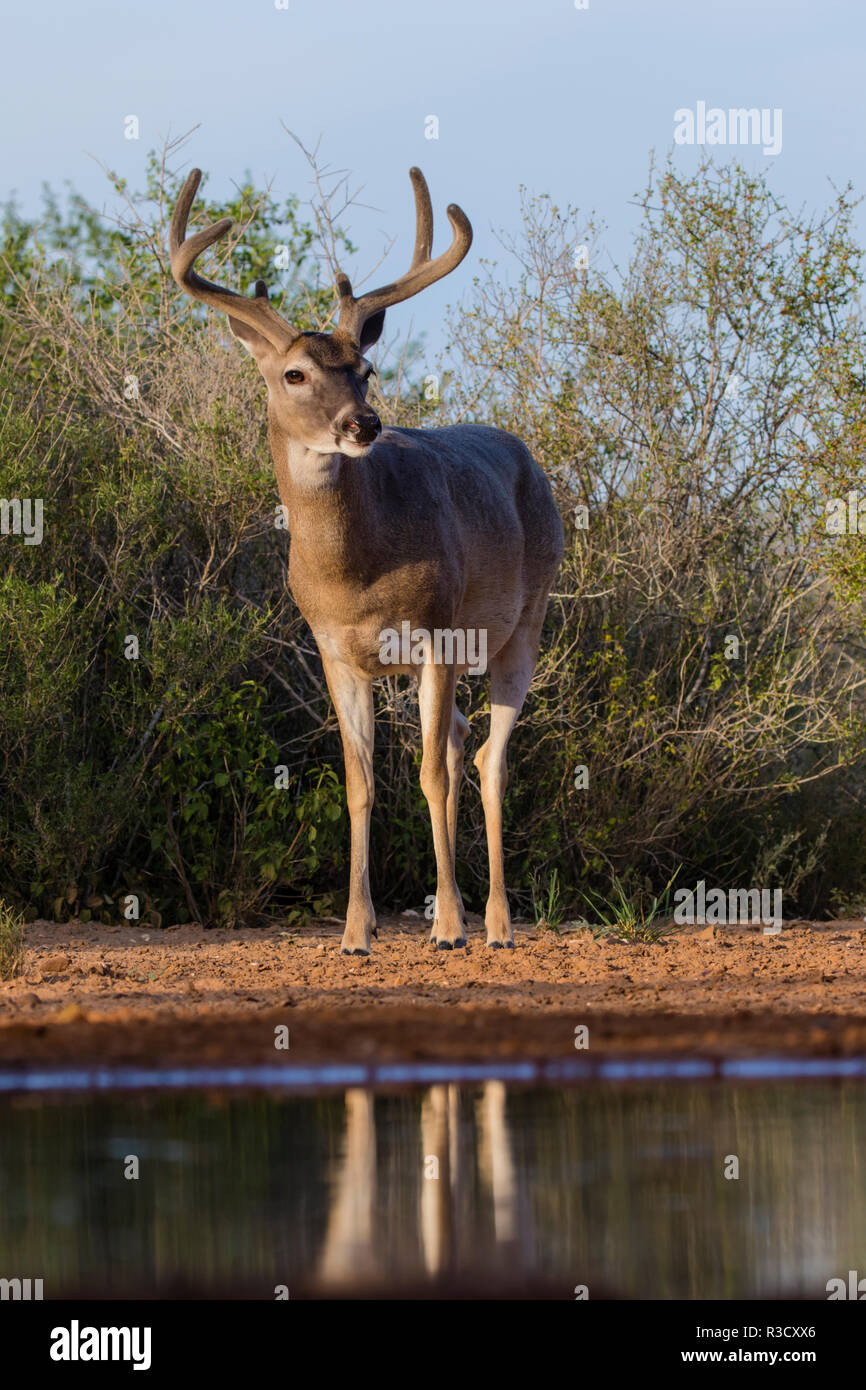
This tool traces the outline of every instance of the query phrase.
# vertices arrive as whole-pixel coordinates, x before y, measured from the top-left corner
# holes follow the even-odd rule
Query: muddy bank
[[[226,1063],[574,1056],[574,1028],[587,1025],[592,1051],[725,1056],[794,1051],[813,1055],[866,1054],[866,937],[863,922],[793,923],[769,938],[756,929],[687,929],[656,944],[634,944],[594,938],[588,931],[541,932],[518,925],[515,951],[487,951],[481,921],[471,919],[466,950],[442,953],[431,947],[421,918],[384,919],[370,959],[339,956],[342,923],[327,920],[290,932],[278,927],[225,933],[180,926],[162,930],[37,922],[28,927],[25,975],[0,985],[0,1065],[42,1062]],[[282,1022],[290,1027],[290,1049],[275,1051],[274,1028]]]

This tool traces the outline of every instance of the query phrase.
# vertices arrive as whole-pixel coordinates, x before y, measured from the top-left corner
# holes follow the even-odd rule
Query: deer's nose
[[[354,412],[345,417],[341,426],[343,433],[359,443],[370,443],[377,438],[382,428],[381,422],[378,416],[371,411]]]

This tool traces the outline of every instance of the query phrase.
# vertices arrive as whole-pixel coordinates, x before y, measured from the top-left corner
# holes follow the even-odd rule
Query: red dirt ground
[[[25,975],[0,985],[0,1065],[80,1061],[164,1064],[402,1060],[574,1056],[574,1029],[588,1024],[592,1052],[724,1055],[765,1053],[866,1054],[866,936],[863,922],[788,923],[779,936],[764,936],[759,928],[686,928],[653,945],[594,939],[588,930],[541,931],[518,924],[514,952],[486,950],[481,920],[470,918],[468,947],[445,953],[431,947],[423,918],[382,919],[370,959],[340,956],[342,924],[330,919],[290,933],[278,927],[227,932],[177,926],[162,930],[37,922],[27,928]],[[274,1053],[274,1024],[290,1025],[291,1050]]]

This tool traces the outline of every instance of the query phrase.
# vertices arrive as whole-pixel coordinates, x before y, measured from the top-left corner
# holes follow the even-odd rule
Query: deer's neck
[[[339,453],[320,454],[284,437],[278,442],[272,441],[277,480],[281,499],[287,511],[291,543],[291,569],[296,574],[301,570],[317,575],[320,581],[362,581],[376,546],[370,500],[364,488],[365,460],[349,458]]]

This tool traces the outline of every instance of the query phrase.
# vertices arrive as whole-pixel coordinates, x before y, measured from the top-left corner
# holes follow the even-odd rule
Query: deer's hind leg
[[[449,783],[446,813],[451,854],[452,871],[456,871],[456,833],[459,798],[464,766],[464,747],[470,728],[468,722],[455,703],[453,710],[448,742],[447,761]],[[465,929],[466,919],[461,895],[458,886],[457,893],[461,917]],[[436,923],[434,923],[432,939],[436,939]]]
[[[475,754],[474,762],[479,774],[488,846],[490,884],[485,916],[488,946],[495,948],[513,948],[513,933],[505,886],[502,832],[502,803],[508,780],[507,763],[507,745],[532,680],[547,600],[546,592],[534,605],[525,610],[518,625],[506,644],[490,662],[490,678],[491,718],[488,738]]]
[[[456,831],[459,799],[464,767],[464,746],[471,727],[455,703],[448,738],[446,762],[449,780],[446,807],[446,816],[451,856],[452,873],[456,870]],[[467,924],[462,897],[458,885],[457,894],[461,920],[465,931]],[[434,914],[430,937],[433,943],[438,943],[438,914]]]
[[[437,872],[436,909],[432,938],[441,950],[462,947],[466,944],[462,903],[454,876],[456,816],[463,748],[465,737],[460,721],[469,728],[462,716],[455,720],[455,696],[456,675],[454,667],[428,662],[420,671],[418,684],[423,746],[421,784],[430,812]]]

